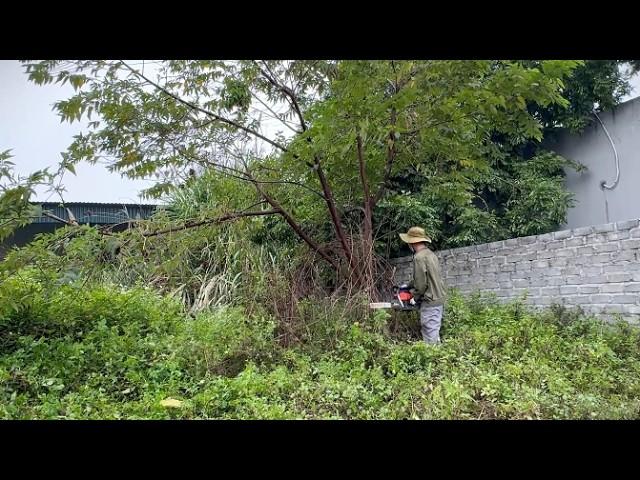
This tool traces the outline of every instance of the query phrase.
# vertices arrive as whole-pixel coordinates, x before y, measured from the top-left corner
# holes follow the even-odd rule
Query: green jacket
[[[444,303],[446,294],[444,283],[441,276],[439,262],[437,257],[430,249],[426,248],[413,255],[413,280],[410,285],[414,290],[414,294],[416,302],[422,302],[423,304],[436,306]]]

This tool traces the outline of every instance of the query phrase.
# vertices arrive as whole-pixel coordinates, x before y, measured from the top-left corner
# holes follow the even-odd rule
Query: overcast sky
[[[59,117],[52,111],[53,104],[57,101],[65,99],[73,94],[73,89],[68,85],[63,86],[55,85],[38,86],[28,81],[20,62],[11,60],[0,60],[0,151],[12,148],[13,160],[20,173],[25,174],[48,166],[55,167],[60,160],[60,153],[64,151],[72,141],[72,137],[83,129],[84,123],[60,123]],[[84,163],[77,166],[77,176],[67,173],[64,179],[64,184],[67,190],[64,197],[66,201],[140,203],[139,191],[152,185],[150,181],[124,179],[118,174],[110,173],[101,165],[90,166]],[[631,81],[635,90],[624,100],[640,96],[640,74]],[[59,201],[58,197],[38,192],[37,201]]]

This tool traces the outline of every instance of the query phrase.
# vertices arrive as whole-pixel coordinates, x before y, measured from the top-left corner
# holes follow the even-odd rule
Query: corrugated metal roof
[[[33,202],[34,205],[40,205],[43,209],[64,220],[69,220],[69,216],[66,210],[68,208],[79,223],[84,224],[113,224],[125,222],[129,219],[145,219],[150,217],[156,209],[164,205],[134,204],[112,203],[82,202],[69,202],[64,204],[57,202]],[[58,223],[60,222],[47,216],[41,216],[33,219],[32,223]]]
[[[74,202],[65,202],[64,204],[68,206],[77,205],[92,205],[127,206],[144,206],[153,207],[166,206],[163,204],[153,204],[133,203],[111,202]],[[52,202],[48,201],[42,202],[35,201],[30,203],[34,205],[62,205],[62,202]]]

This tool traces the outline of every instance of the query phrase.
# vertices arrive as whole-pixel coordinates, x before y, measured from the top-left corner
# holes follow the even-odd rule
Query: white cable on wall
[[[618,184],[620,176],[619,159],[618,154],[612,139],[606,127],[594,109],[593,112],[597,119],[601,125],[610,143],[614,153],[616,166],[616,177],[612,185],[608,185],[604,179],[600,185],[602,189],[612,190],[616,188]]]
[[[620,175],[619,160],[618,154],[613,141],[606,127],[598,115],[594,107],[593,113],[601,125],[610,143],[614,153],[616,168],[616,177],[612,185],[607,184],[606,180],[601,181],[600,186],[603,192],[605,204],[605,223],[609,223],[609,210],[608,199],[606,194],[606,190],[612,190],[616,188],[619,182]]]

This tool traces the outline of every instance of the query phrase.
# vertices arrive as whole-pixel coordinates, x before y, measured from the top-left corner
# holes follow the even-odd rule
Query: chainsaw
[[[371,309],[388,309],[404,311],[410,311],[417,310],[418,307],[408,285],[403,283],[402,285],[393,287],[393,293],[394,297],[392,301],[388,302],[376,302],[369,305]]]

